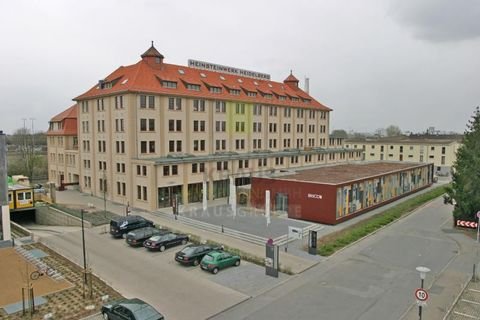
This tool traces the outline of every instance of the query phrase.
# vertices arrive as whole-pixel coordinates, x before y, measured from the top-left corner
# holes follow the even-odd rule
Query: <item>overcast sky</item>
[[[309,0],[235,1],[218,0],[166,1],[161,0],[39,1],[0,1],[0,130],[10,133],[23,126],[23,118],[34,119],[35,130],[46,130],[50,118],[73,104],[71,99],[82,93],[121,65],[135,64],[153,40],[167,63],[186,65],[189,58],[272,74],[272,80],[282,81],[292,69],[303,85],[305,76],[310,77],[310,94],[334,110],[331,116],[331,129],[370,131],[393,124],[404,130],[418,132],[432,126],[440,130],[462,132],[475,107],[480,103],[480,0],[343,0],[313,1]]]

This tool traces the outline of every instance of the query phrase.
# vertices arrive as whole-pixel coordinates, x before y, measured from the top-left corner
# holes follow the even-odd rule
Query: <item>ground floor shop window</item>
[[[213,184],[213,197],[214,199],[228,197],[229,195],[229,187],[230,189],[229,182],[230,184],[229,179],[225,179],[225,180],[214,181]]]
[[[178,200],[181,205],[182,201],[182,188],[181,184],[176,186],[162,187],[158,188],[158,208],[161,208],[168,207],[172,206],[172,201],[176,194],[177,196],[178,194]]]

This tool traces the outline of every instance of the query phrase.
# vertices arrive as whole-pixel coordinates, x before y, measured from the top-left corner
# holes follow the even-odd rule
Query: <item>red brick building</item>
[[[337,165],[298,171],[291,174],[282,173],[282,176],[252,177],[251,204],[257,208],[264,208],[265,202],[265,191],[270,190],[272,209],[287,211],[289,218],[299,219],[329,224],[337,224],[407,195],[418,191],[431,185],[433,181],[433,164],[374,162],[360,164],[351,164]]]

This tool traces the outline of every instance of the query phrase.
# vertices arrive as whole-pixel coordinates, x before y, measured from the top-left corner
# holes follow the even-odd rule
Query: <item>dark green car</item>
[[[204,256],[201,262],[201,269],[209,271],[215,274],[221,269],[232,266],[239,266],[241,258],[237,255],[233,255],[227,252],[221,251],[214,251],[209,253]]]

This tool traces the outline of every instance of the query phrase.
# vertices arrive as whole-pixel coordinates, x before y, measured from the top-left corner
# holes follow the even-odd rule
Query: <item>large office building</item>
[[[78,180],[81,191],[122,203],[149,210],[170,206],[174,195],[179,195],[182,203],[202,201],[202,183],[206,180],[208,199],[228,197],[229,189],[229,177],[234,176],[236,185],[249,184],[253,174],[260,172],[361,160],[361,150],[345,148],[342,139],[329,138],[329,121],[331,109],[320,103],[299,87],[299,81],[291,74],[282,82],[271,81],[267,74],[193,60],[188,60],[188,66],[168,64],[152,44],[141,56],[141,60],[132,65],[120,67],[84,93],[74,99],[77,103],[77,139],[61,150],[56,146],[56,150],[64,151],[71,147],[78,152],[74,161],[79,171],[70,175],[67,168],[61,173],[54,168],[66,168],[58,161],[66,161],[66,157],[51,159],[49,179],[59,185],[61,175],[66,183]],[[53,138],[58,116],[52,119],[49,135]],[[50,152],[54,138],[48,144]]]
[[[456,159],[456,152],[462,143],[463,135],[458,135],[427,134],[429,135],[417,135],[377,138],[370,138],[348,139],[345,142],[345,148],[358,148],[363,149],[363,159],[369,161],[391,161],[408,162],[433,163],[435,167],[435,174],[439,176],[449,176],[453,165]]]

